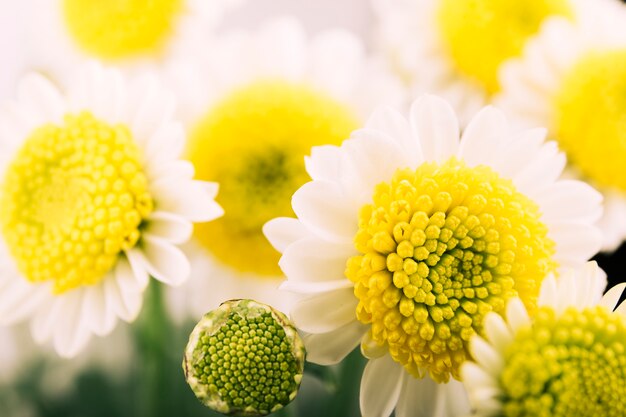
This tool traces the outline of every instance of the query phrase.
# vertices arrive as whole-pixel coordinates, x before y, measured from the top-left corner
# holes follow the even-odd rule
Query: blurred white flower
[[[462,127],[485,104],[490,100],[491,95],[499,90],[498,72],[503,62],[520,54],[528,40],[536,34],[545,20],[553,15],[566,16],[574,19],[587,11],[580,8],[586,4],[595,4],[595,0],[537,0],[515,1],[487,0],[372,0],[378,21],[375,43],[416,95],[424,93],[437,94],[450,101],[457,110]]]
[[[167,284],[179,285],[189,277],[189,264],[185,255],[176,245],[185,242],[192,234],[192,221],[208,221],[222,214],[221,209],[213,199],[218,185],[193,180],[193,165],[178,158],[183,149],[185,136],[181,125],[171,119],[174,108],[173,97],[148,75],[128,84],[118,72],[92,64],[82,68],[64,95],[44,76],[36,74],[25,75],[18,88],[17,102],[9,103],[0,114],[0,173],[2,177],[0,195],[0,324],[7,324],[30,318],[34,338],[41,342],[52,338],[56,351],[63,356],[74,356],[85,346],[92,334],[105,335],[111,332],[119,318],[132,322],[140,310],[143,292],[151,276]]]
[[[148,69],[160,71],[162,77],[166,78],[177,70],[180,57],[195,53],[194,49],[201,40],[211,35],[225,14],[243,1],[241,0],[113,0],[100,2],[77,0],[25,0],[20,3],[22,15],[27,24],[24,48],[26,52],[25,68],[46,73],[54,81],[66,82],[75,67],[87,60],[98,60],[136,74]]]
[[[602,298],[602,291],[606,284],[605,273],[592,262],[577,271],[568,271],[557,279],[553,276],[546,279],[538,302],[539,308],[531,316],[519,298],[509,300],[505,316],[490,313],[485,319],[484,338],[476,335],[469,341],[473,359],[462,366],[462,376],[470,398],[474,416],[525,415],[544,416],[622,416],[626,411],[623,397],[626,393],[626,378],[624,374],[626,328],[625,303],[613,311],[626,284],[614,287]]]
[[[555,139],[568,156],[569,174],[590,182],[605,195],[605,214],[599,224],[604,234],[603,250],[614,250],[626,237],[626,176],[622,173],[626,161],[626,126],[624,122],[626,81],[626,6],[616,1],[597,1],[589,12],[585,24],[575,25],[562,19],[552,19],[544,27],[540,35],[529,43],[522,57],[506,64],[501,73],[502,91],[494,100],[513,115],[512,120],[521,127],[547,126],[550,137]]]
[[[557,180],[566,162],[553,143],[544,143],[545,129],[512,132],[503,113],[489,106],[475,116],[461,135],[455,113],[444,100],[425,95],[412,104],[409,119],[386,107],[374,113],[364,129],[358,130],[340,146],[314,147],[306,167],[313,180],[302,186],[293,196],[292,205],[298,219],[280,218],[270,221],[263,229],[274,246],[283,253],[279,264],[288,278],[282,288],[311,296],[299,302],[292,312],[294,323],[305,333],[308,360],[326,365],[341,361],[358,343],[369,360],[361,383],[361,411],[364,416],[388,416],[395,407],[397,417],[419,415],[459,415],[466,407],[459,381],[459,366],[466,360],[468,339],[482,328],[483,317],[491,310],[502,314],[507,300],[518,295],[530,309],[536,304],[541,282],[549,272],[581,265],[600,248],[600,234],[592,224],[601,214],[601,196],[583,182]]]
[[[191,312],[196,318],[228,298],[253,298],[283,310],[288,309],[292,298],[276,290],[282,277],[278,265],[279,253],[272,248],[262,233],[262,225],[273,217],[291,215],[290,199],[294,191],[308,179],[304,166],[304,157],[313,145],[338,144],[357,128],[377,103],[399,104],[404,100],[401,88],[379,63],[368,59],[359,38],[344,30],[326,30],[308,39],[298,20],[286,17],[270,21],[257,30],[231,32],[204,45],[205,55],[197,53],[197,61],[189,61],[188,68],[196,68],[196,77],[187,80],[188,89],[181,113],[187,119],[190,130],[189,158],[195,165],[199,178],[220,182],[218,201],[227,212],[221,220],[195,228],[196,246],[200,246],[192,280],[196,284],[170,295],[174,305],[191,307]]]

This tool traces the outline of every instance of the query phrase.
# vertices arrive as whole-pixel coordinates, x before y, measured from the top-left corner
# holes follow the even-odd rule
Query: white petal
[[[180,156],[183,150],[185,143],[185,132],[183,127],[180,123],[174,122],[169,122],[164,125],[159,127],[146,143],[145,148],[145,157],[148,164],[153,165],[160,165]]]
[[[133,248],[125,252],[127,259],[131,267],[133,278],[138,282],[139,286],[142,291],[146,288],[149,282],[149,274],[145,267],[145,263],[144,256],[138,248]]]
[[[351,205],[346,204],[347,198],[336,183],[324,181],[312,181],[305,184],[296,191],[292,198],[292,205],[294,211],[302,223],[321,237],[340,242],[350,243],[358,229],[358,214]]]
[[[163,123],[164,120],[170,120],[174,114],[175,106],[175,100],[173,94],[160,88],[159,83],[155,77],[150,75],[142,77],[135,85],[136,89],[131,92],[133,100],[129,100],[129,108],[136,109],[134,116],[131,123],[131,127],[134,137],[139,143],[146,144]]]
[[[516,186],[523,192],[528,194],[530,190],[537,189],[542,184],[554,182],[562,173],[566,163],[565,155],[559,152],[558,148],[555,142],[548,142],[541,147],[541,149],[535,156],[531,163],[518,172],[513,179]]]
[[[190,265],[188,260],[181,250],[162,239],[145,234],[142,239],[143,245],[143,254],[146,262],[145,266],[148,273],[158,280],[168,285],[177,286],[182,284],[189,277],[190,271]]]
[[[462,381],[471,389],[484,386],[491,388],[497,388],[498,384],[498,380],[491,374],[487,372],[477,364],[470,361],[466,361],[461,368]]]
[[[345,325],[356,319],[356,309],[358,301],[353,292],[352,287],[340,290],[321,294],[299,301],[291,312],[291,318],[298,328],[309,333],[327,333]]]
[[[457,153],[459,142],[459,126],[455,113],[449,104],[445,101],[434,96],[424,95],[414,102],[411,107],[410,114],[412,128],[417,135],[419,140],[425,161],[431,161],[442,162],[446,160]]]
[[[345,141],[342,146],[345,157],[344,164],[342,164],[341,181],[350,184],[350,189],[343,190],[352,196],[357,207],[371,200],[374,187],[382,181],[389,180],[398,168],[404,168],[410,166],[410,156],[383,132],[376,131],[371,129],[359,129],[352,134],[350,139]]]
[[[537,201],[541,201],[541,206],[543,213],[543,219],[547,222],[566,219],[568,220],[592,223],[599,219],[602,213],[602,195],[586,183],[574,180],[561,180],[541,189],[534,193],[534,197]]]
[[[36,115],[38,123],[49,122],[60,122],[63,114],[66,110],[66,105],[62,97],[52,83],[44,77],[36,73],[32,73],[26,75],[21,79],[17,89],[17,98],[20,104]]]
[[[364,60],[364,48],[361,40],[352,33],[342,29],[328,29],[318,33],[310,43],[309,50],[311,57],[309,65],[311,77],[326,89],[342,96],[347,95],[353,87],[354,75],[358,73]]]
[[[284,253],[279,262],[279,265],[289,280],[304,282],[316,282],[330,280],[335,280],[343,278],[347,260],[355,254],[355,250],[351,244],[337,244],[328,242],[315,238],[306,238],[293,243],[285,249]]]
[[[548,235],[556,244],[556,252],[553,258],[561,265],[576,267],[590,258],[600,250],[602,242],[602,236],[600,231],[594,226],[576,222],[569,223],[561,222],[558,223],[554,222],[550,224]]]
[[[443,391],[443,411],[442,416],[466,416],[470,414],[471,409],[470,407],[468,394],[464,385],[462,382],[453,379],[439,388]]]
[[[492,160],[492,168],[502,176],[508,178],[513,178],[529,166],[539,153],[546,136],[547,132],[545,128],[537,128],[523,131],[513,136],[498,152],[497,157]]]
[[[60,356],[68,358],[75,356],[88,343],[90,336],[89,328],[83,324],[81,307],[82,305],[82,298],[84,294],[81,290],[72,290],[72,292],[63,295],[62,299],[58,299],[56,303],[60,305],[60,320],[54,323],[53,338],[54,347]]]
[[[383,356],[389,352],[387,346],[378,344],[379,343],[372,339],[370,331],[363,338],[361,342],[361,352],[366,358],[370,359],[374,359],[379,358]]]
[[[42,343],[46,341],[52,337],[56,323],[61,323],[63,319],[62,314],[62,308],[63,304],[59,302],[59,298],[55,298],[44,308],[39,311],[31,323],[31,332],[35,341]]]
[[[356,347],[368,328],[356,320],[331,332],[320,334],[308,334],[304,336],[304,341],[307,351],[307,360],[321,365],[332,365],[337,363],[344,359]]]
[[[550,274],[542,281],[541,285],[539,297],[537,302],[539,306],[552,306],[556,305],[557,300],[558,296],[558,287],[556,279],[554,274]]]
[[[530,319],[527,311],[523,303],[519,298],[516,297],[511,299],[507,302],[506,311],[506,317],[507,323],[511,329],[514,334],[517,330],[523,327],[530,325]]]
[[[485,335],[497,351],[504,351],[507,346],[513,341],[513,335],[501,316],[494,314],[490,314],[485,317],[484,322]]]
[[[603,306],[612,311],[614,309],[622,295],[622,294],[626,288],[626,283],[621,283],[616,285],[609,290],[607,292],[600,301],[599,305]]]
[[[282,290],[303,294],[316,294],[347,288],[351,288],[355,285],[347,279],[343,278],[342,279],[321,281],[319,282],[311,282],[291,280],[284,281],[279,288]]]
[[[153,182],[166,178],[170,181],[174,179],[179,180],[191,180],[195,173],[195,167],[190,161],[173,159],[159,163],[150,163],[153,161],[147,161],[146,165],[146,169],[149,179]],[[215,193],[210,196],[214,198],[216,194]]]
[[[307,230],[298,219],[282,217],[269,220],[263,227],[263,232],[269,241],[275,249],[282,253],[291,244],[300,239],[306,238],[309,234]]]
[[[279,75],[288,79],[291,79],[300,75],[303,71],[303,66],[307,63],[304,55],[306,40],[306,35],[301,23],[293,17],[280,17],[271,21],[266,25],[256,34],[257,40],[255,47],[256,51],[249,51],[254,58],[253,62],[257,73],[267,76],[275,76]]]
[[[493,106],[489,106],[484,108],[473,118],[465,129],[462,136],[458,152],[460,158],[466,162],[469,166],[474,166],[482,164],[486,165],[490,165],[494,154],[494,150],[501,146],[508,132],[508,122],[503,112]]]
[[[167,240],[172,243],[178,244],[186,242],[191,236],[193,229],[192,223],[180,216],[171,213],[160,211],[156,211],[151,213],[148,219],[145,233]]]
[[[84,316],[84,326],[88,327],[92,332],[100,336],[108,334],[114,327],[116,323],[115,316],[113,313],[112,306],[107,302],[104,283],[102,283],[85,289],[82,306],[82,312]],[[115,279],[111,276],[108,276],[104,279]]]
[[[137,278],[128,260],[120,259],[115,269],[115,277],[116,285],[119,290],[123,304],[118,313],[123,320],[130,322],[136,318],[140,310],[142,302],[144,286],[143,285],[143,278]]]
[[[20,277],[12,277],[11,279],[7,279],[0,288],[0,324],[5,325],[15,323],[22,320],[35,313],[50,296],[50,285],[31,284]]]
[[[372,129],[384,132],[410,154],[411,158],[410,162],[412,166],[417,166],[422,163],[424,159],[422,153],[419,141],[413,136],[410,125],[406,119],[399,112],[392,108],[387,106],[381,106],[373,111],[364,128]]]
[[[440,386],[427,376],[420,379],[407,375],[405,378],[406,381],[396,407],[396,417],[444,417],[440,415],[441,406]]]
[[[305,157],[305,163],[306,171],[313,180],[317,180],[336,181],[339,176],[341,156],[340,148],[336,146],[328,145],[316,146],[311,149],[311,155]]]
[[[222,215],[223,211],[208,194],[200,181],[190,181],[182,182],[174,180],[164,179],[155,182],[151,186],[151,190],[155,198],[155,209],[161,211],[168,211],[179,215],[191,221],[200,222],[212,220]]]
[[[473,336],[470,341],[470,350],[474,359],[484,369],[494,375],[498,375],[501,371],[503,369],[504,363],[503,359],[498,351],[480,336]]]
[[[403,383],[403,377],[404,371],[402,366],[394,361],[389,354],[378,359],[369,360],[364,370],[361,382],[360,395],[360,404],[361,412],[364,417],[388,417],[396,406]]]

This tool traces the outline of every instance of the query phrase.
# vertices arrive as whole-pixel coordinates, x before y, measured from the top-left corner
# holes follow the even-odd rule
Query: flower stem
[[[169,380],[168,376],[167,357],[168,348],[171,342],[171,335],[173,331],[173,326],[165,310],[161,284],[152,279],[147,290],[143,310],[135,326],[135,340],[138,353],[137,392],[139,400],[136,405],[137,409],[137,416],[154,417],[169,417],[168,404]]]
[[[362,355],[358,347],[348,355],[340,364],[337,388],[326,415],[330,417],[336,417],[357,416],[361,415],[359,409],[359,400],[360,380],[366,360]]]

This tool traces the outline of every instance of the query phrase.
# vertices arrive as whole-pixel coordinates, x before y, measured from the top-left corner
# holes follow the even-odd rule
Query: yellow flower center
[[[87,112],[65,115],[63,127],[48,123],[34,130],[7,169],[0,191],[0,218],[3,237],[22,274],[32,283],[52,280],[54,292],[58,294],[80,286],[96,284],[112,269],[120,252],[135,246],[140,236],[140,225],[152,209],[152,201],[142,167],[140,153],[128,129],[122,125],[111,126]]]
[[[505,354],[505,367],[498,382],[505,393],[500,400],[503,404],[503,417],[582,417],[593,416],[620,417],[626,414],[626,322],[623,316],[609,312],[606,308],[600,307],[589,308],[582,311],[570,307],[561,317],[556,317],[552,309],[543,306],[537,313],[532,326],[518,331],[512,344],[507,347]]]
[[[547,228],[540,220],[538,208],[532,201],[516,190],[513,184],[485,166],[470,168],[453,157],[443,164],[427,163],[415,170],[403,169],[396,172],[390,183],[384,182],[376,187],[372,203],[363,207],[359,217],[359,230],[355,238],[356,249],[362,254],[349,259],[345,274],[355,285],[354,293],[359,300],[356,315],[363,324],[371,324],[371,335],[376,342],[387,345],[393,359],[402,364],[413,376],[422,377],[427,370],[434,380],[440,382],[448,381],[450,375],[458,379],[460,366],[468,356],[467,345],[471,336],[482,330],[483,317],[490,311],[502,312],[508,298],[518,295],[530,309],[534,308],[542,279],[556,266],[551,259],[555,245],[547,236]]]
[[[569,161],[586,176],[601,185],[617,188],[626,192],[626,178],[623,167],[626,163],[626,49],[602,53],[596,52],[583,57],[566,75],[555,98],[555,134],[562,148],[566,151]]]
[[[75,41],[84,51],[101,59],[112,60],[125,58],[140,55],[160,53],[168,37],[172,34],[174,22],[182,8],[182,0],[63,0],[63,10],[66,24],[69,32]]]
[[[196,225],[196,236],[201,243],[223,262],[240,271],[247,271],[262,275],[277,275],[281,272],[277,265],[280,255],[267,241],[262,232],[262,225],[274,217],[293,216],[291,197],[296,190],[309,179],[304,167],[304,156],[309,153],[312,146],[327,144],[340,144],[358,124],[349,110],[332,99],[305,86],[276,81],[265,81],[252,84],[235,92],[212,109],[198,124],[191,134],[190,158],[196,167],[198,178],[220,182],[220,191],[217,200],[226,212],[218,221]]]
[[[528,39],[538,32],[545,19],[553,15],[571,16],[572,11],[568,0],[526,0],[522,1],[500,0],[440,0],[437,12],[437,20],[441,38],[459,72],[475,79],[482,84],[490,94],[499,90],[498,71],[501,63],[508,59],[519,55]]]

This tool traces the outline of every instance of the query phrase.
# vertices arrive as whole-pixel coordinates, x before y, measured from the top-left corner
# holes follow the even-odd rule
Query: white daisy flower
[[[554,15],[575,18],[584,14],[583,5],[596,1],[576,0],[538,0],[516,1],[486,0],[372,0],[378,21],[377,36],[378,48],[386,55],[398,72],[411,88],[415,96],[426,92],[439,95],[448,100],[458,112],[463,127],[474,114],[490,100],[491,95],[499,90],[498,71],[503,62],[520,54],[526,42],[536,34],[545,20]]]
[[[605,237],[603,245],[603,250],[614,250],[626,237],[626,178],[623,174],[623,166],[626,161],[626,131],[623,117],[626,107],[623,91],[626,91],[626,8],[622,3],[601,1],[596,4],[596,16],[593,26],[585,25],[574,25],[562,19],[554,19],[546,24],[540,35],[529,44],[521,58],[507,63],[501,72],[502,92],[496,97],[497,103],[515,115],[514,121],[521,127],[546,126],[549,130],[550,137],[556,139],[560,146],[567,154],[571,173],[591,183],[604,194],[606,209],[600,225]]]
[[[613,311],[626,285],[621,284],[613,288],[602,298],[602,290],[606,284],[605,274],[591,261],[584,269],[565,275],[556,280],[553,276],[545,280],[549,288],[543,288],[538,308],[531,319],[522,301],[514,297],[508,303],[505,317],[490,313],[485,319],[485,338],[475,335],[469,345],[475,361],[465,363],[462,368],[463,379],[471,400],[474,416],[623,416],[626,412],[626,406],[623,399],[626,394],[625,353],[624,346],[626,339],[626,304],[622,304]]]
[[[554,143],[544,143],[545,129],[536,129],[513,134],[502,112],[489,106],[481,111],[460,135],[456,116],[446,101],[425,95],[413,103],[408,120],[390,108],[382,108],[373,114],[364,129],[358,130],[340,146],[315,147],[305,166],[313,179],[298,190],[291,201],[298,219],[278,218],[265,225],[265,233],[276,248],[283,253],[279,264],[288,278],[282,288],[311,296],[292,309],[292,319],[306,334],[308,360],[323,364],[337,363],[359,343],[369,359],[361,386],[362,413],[367,416],[387,416],[395,406],[398,416],[416,415],[423,402],[415,400],[419,386],[429,387],[427,397],[463,408],[450,397],[449,390],[457,390],[460,366],[466,359],[468,338],[482,330],[482,319],[489,311],[503,312],[507,299],[518,295],[530,309],[536,304],[541,281],[549,272],[580,265],[599,249],[600,234],[592,224],[601,214],[601,196],[584,182],[558,180],[566,161]],[[435,403],[426,415],[434,415],[445,406]]]
[[[229,297],[257,299],[284,311],[288,306],[289,298],[275,290],[282,279],[278,265],[279,254],[267,241],[262,231],[262,225],[273,217],[293,215],[289,201],[294,191],[309,179],[304,167],[304,156],[313,145],[338,144],[363,122],[376,103],[399,104],[403,99],[403,90],[377,63],[366,58],[364,49],[357,37],[343,30],[326,30],[308,39],[299,21],[286,17],[270,21],[258,30],[230,32],[204,47],[209,54],[191,66],[198,69],[197,78],[189,81],[195,95],[183,112],[189,116],[190,136],[189,157],[196,167],[199,178],[220,182],[220,194],[217,200],[227,212],[221,220],[196,227],[196,243],[212,258],[208,265],[196,267],[198,287],[189,287],[193,294],[179,294],[179,299],[191,307],[194,317],[213,308]],[[198,297],[197,308],[193,308],[193,297]]]
[[[95,59],[137,73],[150,66],[151,70],[159,69],[163,75],[175,76],[177,71],[185,71],[176,63],[181,57],[194,52],[199,40],[210,35],[225,14],[243,0],[120,0],[103,1],[63,0],[26,0],[20,3],[27,30],[25,47],[28,52],[27,63],[28,68],[43,71],[57,81],[65,81],[73,68],[85,61]]]
[[[131,322],[139,312],[143,292],[151,276],[167,284],[178,285],[187,279],[190,270],[187,258],[176,245],[186,241],[192,233],[192,222],[212,220],[222,214],[221,209],[213,199],[218,185],[193,180],[194,169],[190,163],[179,159],[184,143],[184,130],[171,117],[174,110],[173,97],[148,76],[127,84],[118,71],[104,69],[94,63],[81,69],[65,96],[42,75],[30,74],[19,83],[17,102],[8,104],[0,114],[0,236],[0,323],[4,325],[31,317],[33,337],[40,342],[50,339],[61,356],[73,356],[83,348],[92,334],[105,335],[111,332],[118,318]]]

